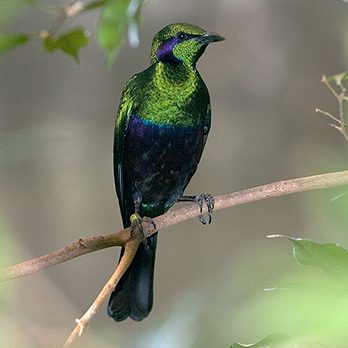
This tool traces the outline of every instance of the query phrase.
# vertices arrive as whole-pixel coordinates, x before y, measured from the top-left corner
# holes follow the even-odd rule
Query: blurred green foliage
[[[325,273],[326,277],[322,277],[320,273],[312,272],[298,272],[292,275],[289,283],[266,290],[273,294],[267,301],[263,300],[254,305],[253,311],[268,313],[262,324],[266,327],[277,327],[285,332],[289,337],[282,334],[273,334],[253,344],[245,345],[234,343],[230,348],[253,347],[276,347],[280,348],[295,347],[315,347],[319,345],[325,346],[345,347],[347,336],[346,328],[348,324],[348,285],[347,281],[348,261],[348,251],[340,245],[331,243],[320,244],[308,239],[296,238],[281,236],[275,236],[287,238],[293,243],[292,251],[297,262],[302,266],[315,266]]]
[[[293,243],[293,252],[295,257],[299,264],[306,266],[313,266],[321,268],[329,277],[334,278],[335,281],[344,282],[348,285],[348,252],[340,245],[332,243],[320,244],[312,242],[314,241],[298,238],[289,238]]]
[[[56,50],[63,50],[66,54],[70,55],[78,61],[79,59],[79,50],[84,46],[88,45],[89,41],[89,35],[84,29],[80,28],[75,28],[57,37],[49,36],[43,40],[44,46],[49,53]]]
[[[4,35],[0,33],[0,53],[2,53],[15,47],[26,43],[29,41],[29,36],[24,34],[10,35]]]
[[[140,10],[142,1],[138,0],[120,0],[116,1],[106,1],[103,6],[97,31],[97,38],[100,45],[105,51],[107,55],[108,65],[110,66],[113,62],[122,43],[126,31],[129,26],[137,25],[139,23],[140,15]],[[137,40],[130,37],[130,42],[136,42]]]
[[[17,0],[13,1],[5,0],[0,3],[0,25],[4,25],[7,22],[25,6],[29,6],[41,10],[52,17],[52,28],[38,28],[37,33],[19,34],[7,35],[0,33],[0,53],[2,53],[32,40],[41,40],[45,49],[49,52],[59,50],[71,56],[77,61],[79,60],[79,50],[83,47],[87,46],[89,42],[89,37],[86,30],[80,27],[76,27],[62,34],[57,33],[65,23],[66,19],[76,17],[87,11],[96,10],[101,10],[99,22],[97,29],[97,40],[99,44],[105,51],[107,57],[108,67],[112,65],[123,42],[124,36],[128,31],[128,38],[131,46],[137,46],[138,42],[138,26],[140,19],[140,13],[143,2],[142,0],[98,0],[86,3],[81,1],[76,1],[66,6],[63,4],[59,7],[52,6],[38,2],[37,0]]]

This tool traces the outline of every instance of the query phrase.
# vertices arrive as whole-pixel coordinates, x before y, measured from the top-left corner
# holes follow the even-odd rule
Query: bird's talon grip
[[[203,193],[195,197],[196,202],[199,206],[201,215],[197,216],[199,220],[203,225],[210,224],[212,220],[212,216],[214,208],[214,197],[209,194],[207,194]],[[208,218],[207,218],[202,214],[203,208],[203,206],[204,202],[207,206],[208,213],[207,211]]]

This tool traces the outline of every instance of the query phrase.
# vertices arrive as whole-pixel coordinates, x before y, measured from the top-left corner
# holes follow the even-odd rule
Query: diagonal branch
[[[142,237],[139,233],[137,236],[126,243],[125,246],[124,253],[115,271],[111,277],[100,292],[95,300],[89,308],[81,318],[75,320],[77,325],[76,326],[66,341],[63,347],[68,347],[74,342],[76,338],[80,337],[91,319],[92,319],[101,305],[104,301],[110,294],[116,286],[130,265],[134,257],[139,245],[142,240]]]
[[[124,246],[126,242],[131,239],[131,233],[130,229],[126,229],[107,235],[102,235],[78,240],[63,248],[42,256],[28,260],[13,266],[0,270],[0,282],[28,275],[75,258],[92,252],[115,246]]]
[[[235,192],[215,197],[215,210],[225,209],[231,207],[270,198],[287,195],[295,193],[319,189],[325,189],[343,185],[348,185],[348,170],[346,171],[336,172],[299,178],[280,181]],[[25,261],[16,265],[0,270],[0,281],[4,281],[15,278],[22,277],[64,262],[91,252],[114,246],[124,246],[126,242],[132,238],[130,228],[107,235],[103,235],[79,240],[61,249],[40,257]],[[156,226],[157,230],[161,230],[189,219],[199,216],[200,212],[197,204],[192,204],[182,208],[168,212],[160,216],[153,219]],[[155,231],[154,225],[148,223],[143,223],[145,237],[152,235]],[[206,206],[202,211],[206,213]]]

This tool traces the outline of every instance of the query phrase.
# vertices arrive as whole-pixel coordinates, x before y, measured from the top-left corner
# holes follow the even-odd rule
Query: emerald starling
[[[177,23],[166,26],[155,35],[152,43],[150,67],[132,77],[124,88],[116,120],[114,143],[114,178],[124,227],[130,227],[130,216],[135,213],[151,218],[161,215],[179,200],[197,201],[202,207],[203,201],[207,202],[209,213],[212,208],[212,200],[205,194],[197,196],[183,196],[183,192],[196,170],[204,148],[211,124],[210,98],[207,88],[196,68],[196,63],[209,43],[224,40],[220,35],[208,33],[204,30],[191,24]],[[137,321],[144,319],[152,310],[154,268],[157,233],[140,244],[133,261],[111,295],[108,306],[108,314],[116,321],[121,321],[129,317]]]

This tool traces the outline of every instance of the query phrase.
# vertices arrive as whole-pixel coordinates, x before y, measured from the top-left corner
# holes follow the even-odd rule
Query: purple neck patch
[[[174,56],[173,51],[174,46],[180,42],[180,41],[177,37],[173,37],[166,40],[161,44],[157,50],[157,57],[161,62],[166,63],[170,63],[179,64],[181,61],[177,58]]]

